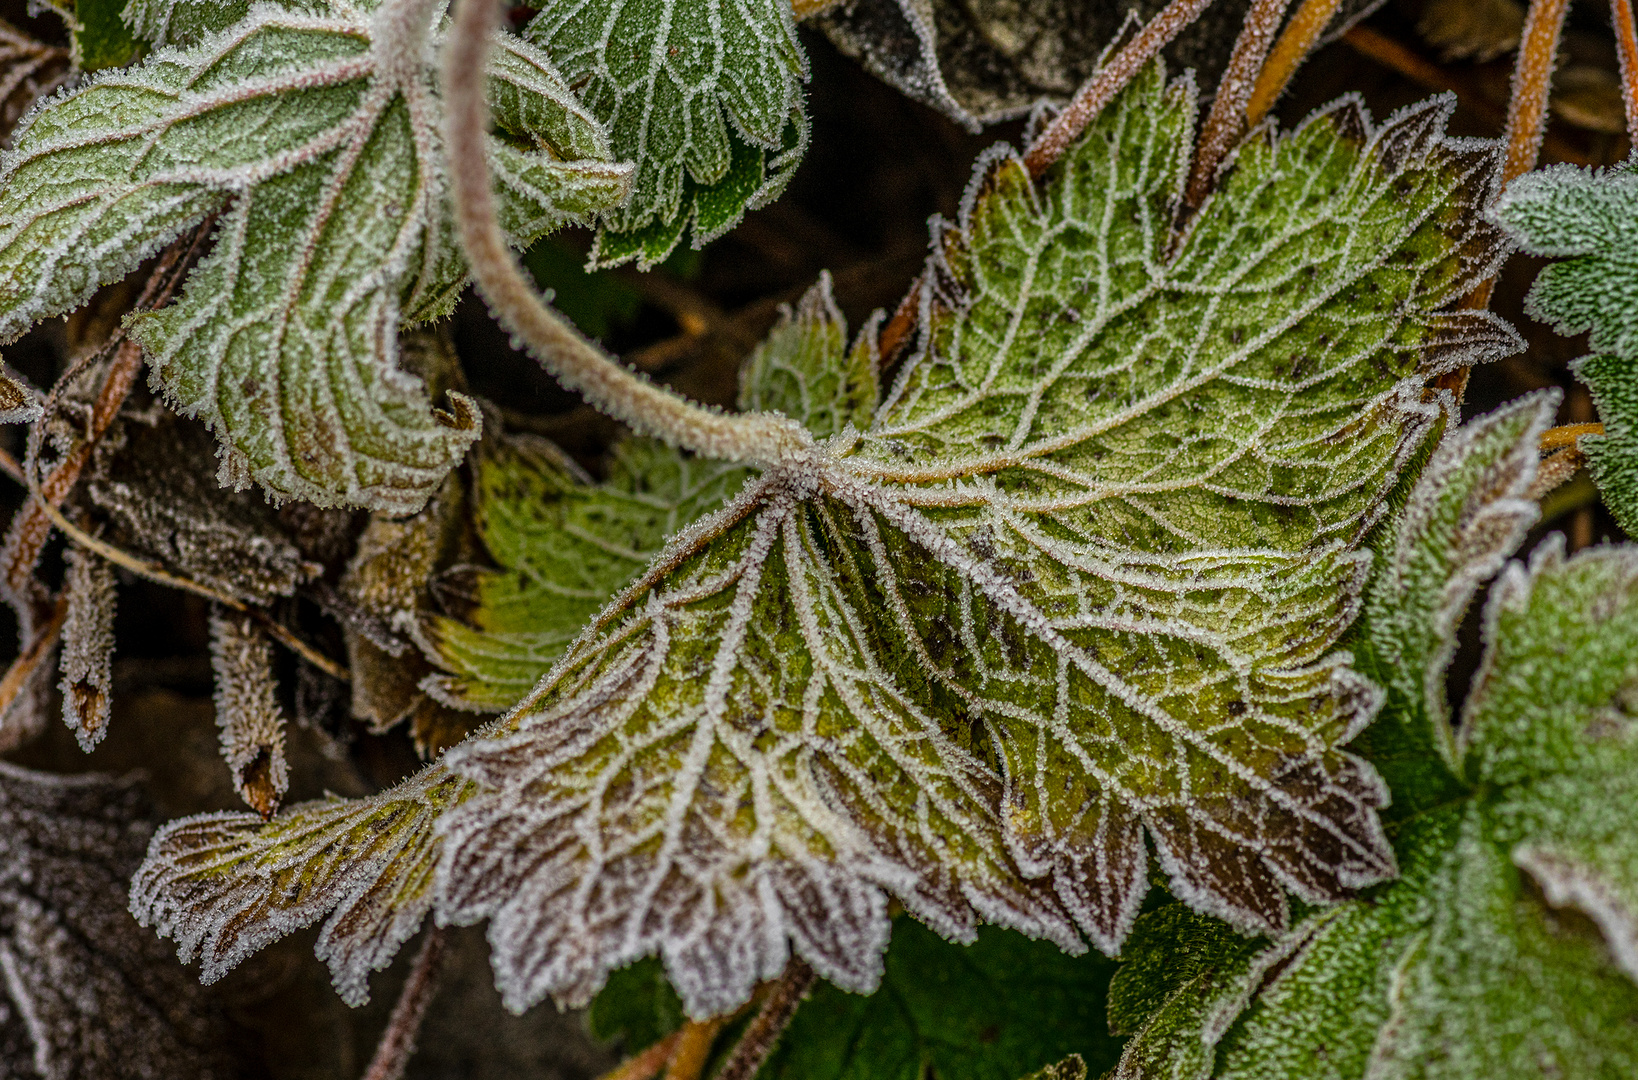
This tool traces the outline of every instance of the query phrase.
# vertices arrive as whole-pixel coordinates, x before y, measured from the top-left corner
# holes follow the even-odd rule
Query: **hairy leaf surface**
[[[604,213],[592,261],[609,266],[636,259],[644,269],[663,260],[691,227],[696,249],[736,225],[745,210],[765,205],[781,193],[807,148],[808,124],[799,89],[808,64],[796,37],[791,5],[785,0],[548,0],[524,34],[550,54],[596,116],[608,125],[615,157],[637,164],[632,199]]]
[[[1631,163],[1600,173],[1559,164],[1521,178],[1510,185],[1493,213],[1532,253],[1564,259],[1542,270],[1526,301],[1531,315],[1551,322],[1563,334],[1591,332],[1590,343],[1595,353],[1576,362],[1574,371],[1589,388],[1605,428],[1603,435],[1585,436],[1579,442],[1608,507],[1628,534],[1638,535],[1638,172]]]
[[[97,77],[31,116],[0,163],[0,339],[13,339],[37,319],[74,306],[203,219],[218,214],[214,250],[195,268],[178,303],[139,318],[133,328],[171,405],[208,423],[223,444],[222,478],[237,487],[254,479],[275,496],[401,512],[414,511],[477,435],[480,421],[469,399],[451,394],[448,411],[432,409],[419,380],[399,369],[397,331],[401,319],[422,320],[447,312],[465,274],[450,233],[437,145],[438,106],[426,64],[382,61],[423,49],[391,37],[368,6],[335,0],[313,14],[264,5],[185,51],[162,49],[137,68]],[[519,243],[622,197],[629,171],[608,162],[607,141],[538,50],[509,37],[493,65],[491,96],[504,135],[490,140],[504,225]]]
[[[1398,723],[1401,752],[1419,734],[1423,758],[1451,766],[1460,783],[1456,796],[1426,801],[1395,829],[1403,878],[1368,897],[1309,916],[1278,945],[1259,954],[1214,999],[1187,985],[1164,998],[1155,1014],[1195,1012],[1190,1024],[1147,1028],[1128,1046],[1121,1077],[1394,1078],[1618,1077],[1638,1067],[1631,1030],[1638,1017],[1638,856],[1627,826],[1638,770],[1638,726],[1633,722],[1638,666],[1638,548],[1601,548],[1565,560],[1560,539],[1551,538],[1526,565],[1511,563],[1493,586],[1483,622],[1486,650],[1454,739],[1438,737],[1422,711],[1419,686],[1392,705],[1412,712]],[[1513,407],[1449,441],[1454,469],[1430,469],[1406,513],[1389,581],[1421,580],[1424,597],[1468,593],[1519,539],[1516,481],[1534,472],[1534,444],[1553,402],[1538,400]],[[1452,654],[1444,642],[1449,605],[1411,602],[1423,618],[1419,634],[1396,633],[1410,618],[1391,623],[1377,637],[1397,636],[1412,672],[1442,673]],[[1244,964],[1245,946],[1206,947],[1196,964]],[[1461,518],[1440,512],[1466,503]],[[1412,789],[1422,778],[1402,771]],[[1488,530],[1493,542],[1470,542]]]
[[[574,647],[518,715],[516,734],[462,744],[445,759],[484,790],[441,823],[440,914],[459,922],[488,916],[498,980],[510,1004],[589,998],[612,967],[657,952],[692,1015],[729,1010],[796,952],[837,985],[867,992],[880,980],[886,892],[945,935],[969,941],[980,917],[1079,949],[1081,932],[1116,952],[1144,894],[1148,837],[1179,896],[1248,930],[1283,928],[1287,889],[1318,903],[1391,875],[1394,861],[1374,815],[1387,794],[1369,766],[1340,749],[1373,715],[1380,696],[1332,647],[1356,613],[1368,558],[1357,546],[1437,414],[1420,403],[1424,377],[1459,359],[1494,354],[1514,340],[1487,316],[1434,314],[1492,261],[1491,232],[1471,212],[1485,190],[1490,151],[1443,141],[1444,103],[1428,103],[1375,133],[1350,101],[1283,139],[1248,144],[1221,192],[1174,248],[1169,223],[1185,159],[1193,99],[1150,68],[1038,188],[1013,157],[991,157],[958,225],[940,235],[923,302],[924,341],[865,435],[759,477],[723,510],[687,529]]]
[[[1375,813],[1387,794],[1372,768],[1341,748],[1373,717],[1381,695],[1334,646],[1358,612],[1369,556],[1359,546],[1441,413],[1422,399],[1428,375],[1509,350],[1516,338],[1488,315],[1442,311],[1493,265],[1499,246],[1473,209],[1487,197],[1493,148],[1443,139],[1448,100],[1409,109],[1377,131],[1348,100],[1286,137],[1253,140],[1182,238],[1170,231],[1190,144],[1192,93],[1151,66],[1094,124],[1039,186],[1004,152],[985,159],[959,224],[940,230],[921,302],[922,343],[862,436],[844,427],[808,456],[755,475],[725,506],[683,529],[593,623],[502,725],[447,752],[442,765],[477,791],[438,819],[436,905],[445,922],[488,918],[498,982],[509,1005],[590,999],[614,968],[656,954],[692,1016],[731,1010],[796,952],[841,988],[869,992],[880,982],[890,894],[942,935],[969,942],[986,919],[1080,952],[1084,934],[1109,953],[1122,946],[1143,895],[1151,843],[1176,895],[1249,931],[1284,927],[1287,889],[1309,902],[1332,901],[1395,870]],[[185,834],[151,860],[140,911],[178,904],[162,864],[186,858]],[[868,387],[847,389],[830,416],[869,414]]]
[[[541,440],[517,439],[483,444],[477,453],[476,529],[499,570],[474,572],[467,582],[474,608],[464,620],[436,616],[425,623],[422,636],[430,657],[449,674],[426,683],[428,691],[449,705],[481,711],[501,711],[523,698],[599,611],[644,570],[671,535],[723,504],[751,475],[745,467],[693,459],[657,442],[631,439],[616,448],[607,481],[593,486],[566,457]],[[818,438],[834,435],[849,423],[867,427],[877,396],[874,356],[866,346],[847,352],[847,327],[832,298],[827,274],[751,355],[742,374],[741,407],[799,417]]]

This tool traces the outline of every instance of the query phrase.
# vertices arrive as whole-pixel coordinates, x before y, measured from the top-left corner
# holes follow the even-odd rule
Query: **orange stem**
[[[1636,27],[1632,0],[1611,0],[1613,20],[1621,71],[1624,106],[1629,137],[1634,143],[1638,143],[1638,27]]]
[[[1212,0],[1172,0],[1152,20],[1083,86],[1069,104],[1031,146],[1025,156],[1024,163],[1032,177],[1039,178],[1076,140],[1084,129],[1136,74],[1151,59],[1210,4]]]
[[[1568,6],[1568,0],[1531,0],[1513,78],[1506,131],[1506,150],[1502,179],[1503,185],[1534,168],[1546,127],[1551,86],[1557,51]]]
[[[690,1021],[681,1029],[675,1051],[665,1072],[665,1080],[699,1080],[707,1063],[712,1045],[722,1028],[731,1017],[715,1017],[704,1021]]]
[[[1246,122],[1248,127],[1254,127],[1267,115],[1336,12],[1341,0],[1304,0],[1279,38],[1258,76],[1246,106]]]
[[[1576,445],[1580,437],[1588,435],[1603,435],[1605,426],[1600,423],[1582,423],[1558,426],[1547,430],[1540,436],[1539,449],[1544,453],[1565,447]]]
[[[601,1076],[597,1080],[651,1080],[666,1064],[673,1054],[683,1033],[680,1029],[622,1062]]]

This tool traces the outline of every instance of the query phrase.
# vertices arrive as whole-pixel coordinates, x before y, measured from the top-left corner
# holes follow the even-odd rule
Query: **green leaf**
[[[583,257],[559,238],[552,237],[532,245],[521,260],[542,290],[550,290],[551,304],[588,337],[605,341],[615,330],[628,328],[642,309],[643,295],[617,273],[608,271],[585,271]]]
[[[1286,138],[1255,140],[1181,240],[1169,232],[1190,140],[1193,97],[1150,67],[1096,122],[1039,187],[1012,156],[987,158],[959,226],[943,232],[926,276],[924,340],[866,433],[759,476],[720,511],[687,528],[590,628],[515,713],[516,733],[456,746],[444,760],[483,789],[441,824],[440,915],[459,922],[488,917],[498,983],[511,1006],[589,999],[612,968],[657,953],[691,1016],[730,1011],[797,953],[840,988],[869,992],[880,982],[887,892],[943,935],[971,941],[980,918],[1081,950],[1083,933],[1107,953],[1121,948],[1145,890],[1150,841],[1178,896],[1249,931],[1282,930],[1288,889],[1309,903],[1335,901],[1395,869],[1375,814],[1387,795],[1372,768],[1341,748],[1373,717],[1380,695],[1333,647],[1356,614],[1370,556],[1359,547],[1440,412],[1421,403],[1428,374],[1498,350],[1494,319],[1439,311],[1495,261],[1491,230],[1476,220],[1493,154],[1440,136],[1448,100],[1409,110],[1378,132],[1347,102]]]
[[[1133,1040],[1120,1076],[1345,1077],[1508,1080],[1547,1075],[1616,1078],[1638,1070],[1638,984],[1638,849],[1629,826],[1638,777],[1638,547],[1594,548],[1567,561],[1555,536],[1526,565],[1511,563],[1493,586],[1485,614],[1485,654],[1461,718],[1455,761],[1467,785],[1465,795],[1406,820],[1395,839],[1404,876],[1370,896],[1312,916],[1258,960],[1256,977],[1243,978],[1238,1009],[1194,1030],[1203,1064],[1186,1072],[1140,1067],[1165,1048]],[[1182,1008],[1186,990],[1166,1006]]]
[[[289,933],[324,919],[314,953],[329,965],[338,992],[349,1005],[368,1001],[368,975],[387,966],[399,947],[417,931],[431,906],[432,871],[439,848],[431,830],[439,814],[473,794],[473,786],[434,763],[387,792],[359,800],[326,799],[290,807],[268,824],[256,813],[208,813],[171,821],[156,833],[132,882],[130,910],[140,923],[176,940],[182,962],[201,961],[201,982],[214,983],[250,954]]]
[[[1081,953],[1084,933],[1109,954],[1123,945],[1146,889],[1150,842],[1174,894],[1249,931],[1283,929],[1289,890],[1307,903],[1332,902],[1395,871],[1375,813],[1387,795],[1371,766],[1341,748],[1373,717],[1382,696],[1335,646],[1361,607],[1370,536],[1444,413],[1423,400],[1428,376],[1499,352],[1511,341],[1488,315],[1446,311],[1501,253],[1476,210],[1487,196],[1494,149],[1442,137],[1449,98],[1404,111],[1377,131],[1348,100],[1288,136],[1252,140],[1183,236],[1172,235],[1196,107],[1186,80],[1170,87],[1152,65],[1108,108],[1039,185],[1005,152],[984,159],[959,224],[941,230],[924,284],[922,341],[868,427],[752,477],[732,500],[676,533],[496,729],[447,751],[442,764],[479,790],[437,821],[436,913],[446,923],[487,919],[497,981],[509,1006],[590,1000],[612,971],[657,954],[690,1016],[730,1012],[798,953],[839,989],[872,992],[883,978],[890,894],[941,936],[971,943],[982,919]],[[852,362],[827,349],[839,371],[833,424],[860,410]],[[757,401],[794,400],[771,375],[801,369],[800,350],[773,364]]]
[[[476,460],[476,525],[479,536],[499,570],[473,572],[466,583],[473,607],[464,619],[431,616],[422,626],[421,639],[430,659],[448,674],[424,684],[437,699],[455,708],[501,712],[525,696],[604,606],[643,571],[671,535],[725,503],[752,473],[745,467],[692,459],[655,441],[629,440],[616,448],[606,482],[594,486],[567,457],[542,440],[516,439],[480,445]],[[860,347],[848,353],[846,322],[834,303],[826,274],[750,356],[742,374],[741,408],[782,412],[803,421],[817,437],[835,435],[848,423],[866,426],[878,399],[874,353],[862,343],[875,337],[867,328]]]
[[[0,163],[0,339],[14,338],[39,318],[71,308],[209,215],[217,215],[214,250],[196,266],[179,301],[132,324],[169,404],[208,423],[223,444],[222,479],[242,488],[252,478],[274,495],[402,513],[417,509],[478,433],[479,416],[468,399],[452,393],[447,410],[431,408],[421,383],[398,368],[397,327],[446,313],[465,276],[451,232],[435,137],[438,106],[428,69],[379,68],[371,13],[338,6],[333,14],[306,14],[263,5],[234,27],[182,52],[164,50],[133,70],[102,75],[32,116]],[[505,136],[536,141],[543,148],[522,150],[501,138],[491,139],[503,225],[521,244],[565,219],[588,214],[624,195],[628,170],[608,163],[605,139],[538,51],[513,37],[497,52],[490,89]]]
[[[681,1002],[665,979],[661,965],[651,958],[645,958],[630,966],[613,973],[603,991],[591,1002],[586,1014],[588,1027],[594,1037],[604,1040],[621,1039],[627,1052],[632,1052],[651,1045],[680,1028],[686,1021]]]
[[[895,919],[882,987],[867,998],[821,984],[799,1010],[759,1076],[759,1080],[963,1080],[1013,1080],[1077,1053],[1098,1073],[1115,1064],[1120,1042],[1110,1035],[1104,1016],[1104,1001],[1113,963],[1097,955],[1067,956],[1050,942],[1032,941],[1015,932],[986,927],[970,946],[952,944],[912,919]]]
[[[1568,336],[1590,331],[1593,354],[1577,361],[1572,368],[1589,389],[1606,430],[1600,436],[1583,436],[1579,443],[1607,505],[1625,531],[1638,536],[1638,174],[1632,163],[1605,171],[1584,171],[1568,165],[1552,166],[1513,181],[1492,212],[1531,253],[1564,259],[1542,270],[1527,299],[1527,310]]]
[[[211,33],[227,29],[244,18],[252,5],[249,0],[107,0],[108,5],[120,10],[120,18],[135,36],[153,45],[191,45]],[[291,8],[304,7],[299,0],[273,0]]]
[[[1395,814],[1405,814],[1444,801],[1460,791],[1444,674],[1456,652],[1458,630],[1475,594],[1516,550],[1540,514],[1528,491],[1536,477],[1538,435],[1552,422],[1560,395],[1549,392],[1523,397],[1451,433],[1436,449],[1391,528],[1384,563],[1367,593],[1358,663],[1387,689],[1386,713],[1353,746],[1383,770],[1395,795]]]
[[[89,72],[109,68],[122,67],[136,60],[140,52],[139,43],[121,18],[122,0],[73,0],[73,17],[71,21],[71,37],[75,64],[80,70]]]
[[[799,89],[808,71],[787,0],[550,0],[525,29],[525,36],[549,52],[595,115],[609,126],[615,157],[637,164],[633,196],[627,203],[604,213],[592,257],[595,264],[610,266],[633,260],[644,269],[665,260],[691,226],[696,249],[735,226],[745,210],[766,205],[781,193],[806,150],[809,128]]]

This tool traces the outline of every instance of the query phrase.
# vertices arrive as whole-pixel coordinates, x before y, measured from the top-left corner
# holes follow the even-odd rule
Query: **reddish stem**
[[[1088,125],[1150,59],[1198,17],[1212,0],[1173,0],[1154,18],[1080,89],[1074,98],[1026,152],[1024,163],[1032,177],[1039,178],[1076,140]]]
[[[362,1080],[400,1080],[415,1049],[415,1041],[437,988],[438,976],[445,947],[445,929],[435,926],[428,933],[391,1015],[373,1058]]]
[[[1638,144],[1638,28],[1635,24],[1634,10],[1632,0],[1611,0],[1613,20],[1621,70],[1623,96],[1629,140]]]
[[[1267,115],[1317,41],[1337,10],[1341,0],[1304,0],[1280,36],[1259,74],[1246,106],[1246,125],[1252,128]]]
[[[1193,209],[1200,206],[1210,189],[1218,168],[1245,129],[1246,108],[1261,69],[1290,0],[1254,0],[1237,38],[1228,64],[1219,82],[1217,93],[1203,127],[1185,197],[1186,204]]]

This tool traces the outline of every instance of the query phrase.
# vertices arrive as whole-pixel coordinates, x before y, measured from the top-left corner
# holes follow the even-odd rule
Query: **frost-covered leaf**
[[[1169,228],[1186,158],[1194,100],[1150,67],[1037,188],[1014,157],[989,157],[959,226],[940,235],[923,302],[924,341],[864,436],[760,475],[721,511],[686,529],[574,646],[516,715],[517,732],[456,746],[444,760],[484,789],[441,822],[440,916],[458,922],[488,917],[498,981],[511,1005],[589,998],[613,967],[655,953],[693,1016],[730,1010],[797,953],[837,986],[868,992],[880,981],[887,892],[942,934],[969,940],[980,917],[1081,949],[1080,932],[1116,952],[1144,894],[1150,842],[1177,895],[1248,930],[1282,929],[1288,889],[1310,903],[1335,900],[1394,871],[1375,813],[1387,794],[1370,766],[1340,748],[1372,718],[1380,695],[1333,647],[1356,613],[1369,556],[1357,547],[1438,415],[1421,401],[1427,375],[1496,351],[1491,319],[1437,311],[1495,262],[1494,234],[1474,213],[1487,192],[1492,150],[1441,138],[1448,100],[1407,110],[1378,132],[1346,101],[1288,137],[1246,145],[1222,188],[1175,247]]]
[[[206,422],[223,442],[222,478],[236,487],[254,479],[275,496],[404,512],[416,510],[478,433],[478,415],[468,398],[451,393],[447,409],[432,409],[420,382],[398,367],[399,320],[422,320],[447,312],[465,274],[450,231],[436,135],[439,108],[429,66],[384,59],[432,52],[385,36],[372,10],[337,0],[313,14],[262,4],[241,21],[185,50],[159,50],[137,68],[98,76],[34,113],[0,163],[0,339],[14,338],[40,317],[69,309],[207,216],[219,213],[214,249],[194,270],[178,303],[138,318],[132,326],[171,405]],[[492,66],[491,95],[502,134],[490,140],[503,223],[519,243],[624,196],[630,169],[609,163],[606,139],[538,50],[510,36]]]
[[[523,33],[548,52],[594,114],[608,125],[615,157],[637,164],[632,196],[624,205],[604,212],[592,260],[610,266],[635,259],[644,269],[663,260],[691,228],[696,249],[735,226],[743,213],[777,198],[805,152],[809,129],[799,87],[807,72],[806,58],[796,38],[792,10],[787,0],[548,0]]]
[[[251,6],[251,0],[127,0],[119,12],[123,21],[137,37],[152,45],[191,45],[208,34],[227,29],[244,18]],[[292,3],[284,6],[296,7],[300,5]]]
[[[99,443],[85,486],[87,509],[99,519],[111,541],[178,574],[251,604],[265,604],[276,598],[290,596],[321,573],[321,567],[306,559],[259,491],[225,491],[215,482],[214,440],[199,424],[162,411],[151,424],[135,419],[119,421]]]
[[[1560,395],[1548,392],[1523,397],[1450,433],[1436,449],[1387,534],[1392,540],[1367,595],[1358,663],[1389,692],[1386,712],[1354,746],[1385,772],[1396,795],[1396,813],[1404,813],[1441,800],[1457,786],[1456,757],[1444,675],[1457,649],[1456,634],[1475,594],[1513,554],[1538,516],[1538,506],[1527,494],[1537,474],[1538,436],[1552,421]]]
[[[1406,110],[1377,131],[1348,100],[1288,136],[1251,142],[1183,238],[1169,232],[1191,142],[1192,93],[1149,67],[1037,187],[1010,155],[986,158],[960,224],[940,231],[922,302],[923,341],[868,429],[754,477],[725,506],[683,529],[595,621],[505,722],[447,752],[441,766],[481,787],[436,822],[438,917],[455,923],[488,917],[498,983],[510,1005],[590,999],[612,970],[654,953],[692,1016],[731,1010],[796,952],[838,987],[869,992],[881,981],[889,893],[944,936],[970,942],[982,918],[1082,951],[1081,932],[1112,953],[1123,943],[1146,887],[1149,842],[1178,895],[1249,930],[1283,927],[1288,889],[1308,902],[1333,901],[1394,871],[1375,813],[1387,794],[1369,766],[1340,748],[1372,717],[1381,696],[1334,647],[1357,613],[1370,556],[1359,547],[1442,413],[1422,400],[1427,376],[1498,352],[1498,329],[1489,317],[1441,311],[1494,265],[1500,246],[1474,210],[1488,196],[1493,148],[1443,139],[1448,99]],[[145,869],[137,911],[213,910],[167,871],[193,843],[178,830]],[[246,932],[266,941],[295,922],[282,908]],[[327,881],[361,857],[334,852]],[[423,778],[377,799],[415,799]]]
[[[1595,353],[1576,362],[1573,369],[1590,390],[1606,430],[1599,436],[1584,436],[1579,442],[1608,507],[1627,533],[1638,535],[1638,164],[1631,163],[1601,173],[1558,164],[1515,180],[1495,206],[1495,216],[1518,237],[1527,252],[1564,259],[1542,270],[1526,301],[1529,312],[1567,335],[1591,331],[1590,344]]]
[[[1130,1076],[1224,1076],[1263,1080],[1322,1076],[1470,1080],[1628,1076],[1638,1069],[1638,984],[1638,846],[1633,842],[1629,816],[1638,783],[1638,550],[1630,546],[1593,549],[1568,560],[1554,537],[1525,565],[1510,564],[1492,588],[1484,619],[1486,652],[1463,710],[1455,752],[1464,792],[1403,822],[1395,838],[1404,877],[1369,896],[1309,917],[1287,940],[1297,944],[1242,984],[1235,1010],[1191,1031],[1198,1070],[1130,1069]],[[1127,1059],[1167,1060],[1140,1036],[1128,1047]],[[1175,1033],[1172,1049],[1189,1044],[1191,1032]],[[1179,1008],[1187,992],[1166,1003]]]
[[[472,571],[461,580],[472,606],[464,618],[428,618],[420,635],[431,659],[448,674],[428,681],[427,689],[443,702],[464,709],[501,712],[525,696],[597,613],[644,570],[671,535],[723,504],[751,473],[743,467],[692,459],[656,442],[632,439],[616,447],[606,481],[594,486],[569,459],[548,443],[524,437],[482,444],[476,456],[475,524],[485,548],[500,569]],[[745,409],[781,412],[803,421],[818,438],[838,434],[847,423],[866,428],[878,397],[871,331],[861,334],[859,348],[848,352],[846,323],[834,302],[826,274],[781,321],[745,363],[739,405]]]
[[[1032,941],[1015,932],[985,927],[970,946],[951,944],[912,919],[895,919],[882,987],[866,998],[821,984],[801,1007],[758,1077],[769,1080],[1013,1080],[1076,1052],[1097,1076],[1114,1064],[1120,1051],[1105,1022],[1105,994],[1114,963],[1094,954],[1067,956],[1050,942]]]
[[[66,570],[63,588],[69,605],[63,626],[59,689],[63,696],[63,718],[83,749],[89,753],[106,733],[112,705],[111,662],[115,644],[116,584],[112,567],[99,556],[72,545],[65,554]]]
[[[216,685],[214,699],[221,750],[241,797],[265,819],[274,813],[288,788],[288,768],[284,752],[284,716],[277,697],[277,685],[272,669],[272,643],[248,614],[217,610],[211,616],[211,656]]]
[[[99,776],[62,777],[0,764],[0,1074],[20,1080],[225,1080],[235,1074],[221,1056],[226,1027],[195,981],[169,961],[163,945],[136,925],[118,903],[126,881],[151,831],[145,799],[130,783]]]
[[[157,832],[131,885],[130,910],[142,924],[176,940],[181,961],[201,960],[200,980],[212,984],[251,953],[297,929],[325,919],[314,953],[330,967],[339,995],[353,1006],[368,1001],[368,975],[387,966],[399,947],[417,931],[431,906],[432,870],[438,853],[431,826],[437,816],[470,795],[473,786],[434,764],[389,791],[360,800],[327,799],[293,806],[269,823],[252,813],[210,813],[172,821]]]
[[[43,408],[31,390],[22,382],[4,373],[0,373],[0,423],[18,423],[29,424],[43,417]]]

